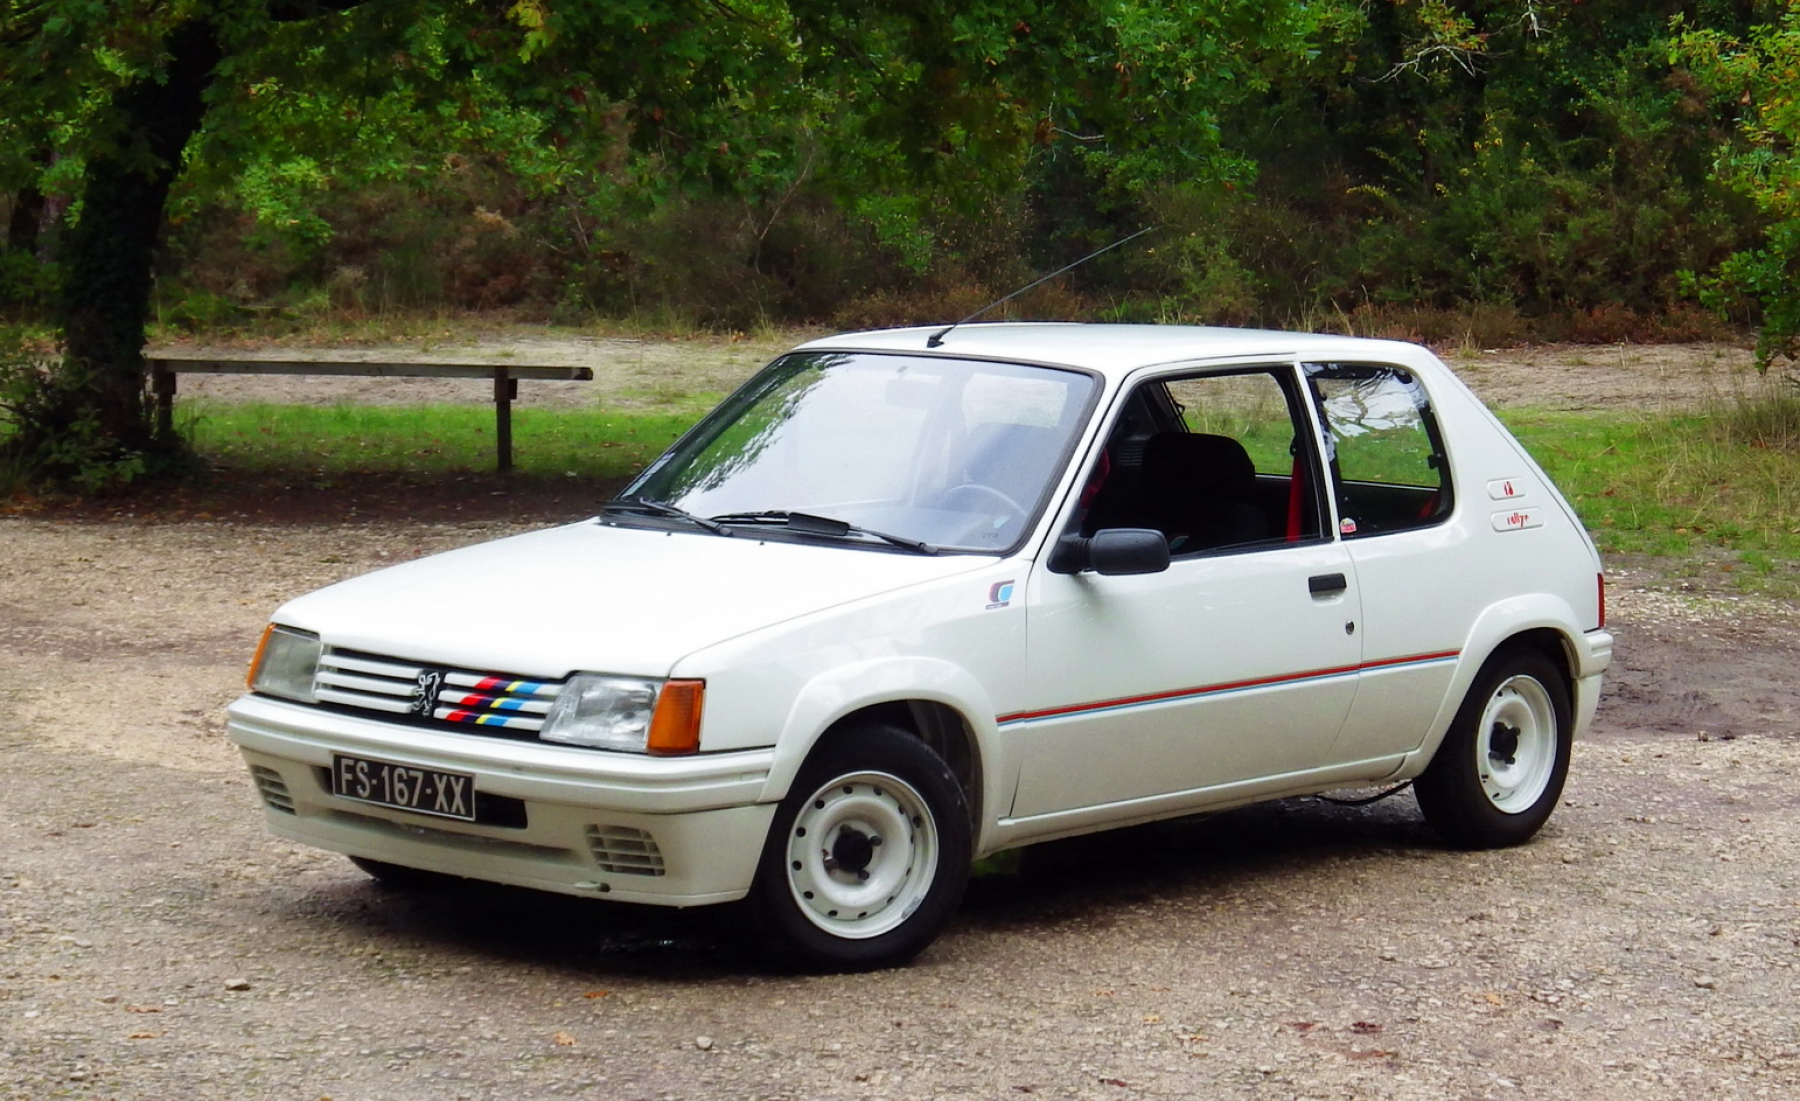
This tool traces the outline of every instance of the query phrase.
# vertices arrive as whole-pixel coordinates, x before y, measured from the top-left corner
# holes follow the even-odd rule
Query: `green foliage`
[[[1719,148],[1715,171],[1722,180],[1752,201],[1766,221],[1761,246],[1737,251],[1701,281],[1703,302],[1729,313],[1739,300],[1748,299],[1761,309],[1761,328],[1756,351],[1757,364],[1765,370],[1774,359],[1800,357],[1800,196],[1800,157],[1794,150],[1800,138],[1800,2],[1780,3],[1777,22],[1756,25],[1742,36],[1677,20],[1678,33],[1671,54],[1689,67],[1699,82],[1730,110],[1737,110],[1737,140]]]
[[[116,437],[106,431],[97,412],[79,399],[89,380],[82,372],[59,368],[54,358],[37,349],[17,331],[0,331],[0,480],[17,485],[45,485],[90,495],[124,488],[148,472],[150,465],[144,453],[121,445]]]
[[[0,194],[67,214],[39,248],[0,252],[0,306],[19,313],[60,299],[103,432],[142,450],[140,302],[168,325],[202,333],[272,315],[355,318],[448,308],[562,319],[618,316],[739,330],[771,322],[887,323],[960,316],[1046,271],[1153,223],[1162,230],[1008,307],[1041,315],[1274,324],[1314,321],[1395,335],[1482,341],[1530,334],[1622,339],[1703,302],[1763,321],[1762,361],[1795,351],[1800,327],[1796,72],[1800,72],[1800,0],[1584,0],[1217,0],[844,4],[822,0],[463,3],[459,0],[21,0],[0,13]],[[166,95],[183,74],[205,93],[190,141]]]
[[[1290,314],[1322,299],[1347,312],[1364,303],[1432,305],[1506,304],[1540,317],[1615,305],[1638,311],[1662,311],[1683,300],[1681,269],[1710,266],[1742,240],[1742,207],[1709,181],[1710,121],[1690,86],[1667,62],[1666,10],[1675,6],[1613,0],[1553,6],[1522,0],[1486,4],[1386,3],[1359,5],[1330,26],[1320,51],[1280,82],[1276,102],[1237,116],[1247,151],[1263,168],[1250,205],[1262,211],[1231,250],[1271,287],[1265,299]]]
[[[34,316],[45,312],[58,290],[58,268],[52,263],[45,263],[26,250],[0,250],[0,308],[10,307],[14,312],[23,316]]]

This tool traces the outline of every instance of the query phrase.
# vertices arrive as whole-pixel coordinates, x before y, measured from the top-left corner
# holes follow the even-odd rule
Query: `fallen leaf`
[[[127,1039],[138,1040],[158,1038],[164,1034],[158,1031],[141,1031],[130,1033]]]
[[[552,1040],[555,1045],[566,1047],[575,1045],[576,1041],[575,1037],[566,1031],[558,1031],[553,1035]]]
[[[593,999],[602,998],[608,996],[610,992],[606,990],[597,990],[584,993],[583,997],[587,999]]]
[[[164,1011],[163,1007],[159,1006],[133,1005],[127,1005],[125,1008],[127,1012],[138,1013],[160,1013]]]
[[[1353,1060],[1379,1060],[1393,1059],[1397,1057],[1397,1052],[1378,1049],[1371,1049],[1364,1051],[1353,1050],[1348,1053],[1348,1057]]]
[[[1379,1033],[1383,1030],[1383,1025],[1374,1022],[1364,1021],[1352,1022],[1351,1029],[1353,1033],[1365,1035]]]
[[[1141,1018],[1144,1023],[1159,1023],[1163,1020],[1159,1014],[1147,1014]]]
[[[1502,996],[1495,992],[1489,991],[1482,994],[1483,1000],[1492,1005],[1498,1006],[1504,1004]]]

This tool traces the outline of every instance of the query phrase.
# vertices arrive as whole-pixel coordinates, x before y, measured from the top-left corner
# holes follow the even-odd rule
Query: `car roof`
[[[1005,322],[958,325],[945,334],[939,347],[928,348],[928,338],[946,331],[943,325],[847,333],[808,342],[795,350],[858,350],[919,353],[999,359],[1081,367],[1116,376],[1144,366],[1202,360],[1296,356],[1324,362],[1386,362],[1426,368],[1437,362],[1425,348],[1409,343],[1332,335],[1200,326]]]

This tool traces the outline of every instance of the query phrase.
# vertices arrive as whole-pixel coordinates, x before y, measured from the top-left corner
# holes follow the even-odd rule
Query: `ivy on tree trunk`
[[[141,78],[118,89],[111,103],[120,120],[119,140],[88,158],[79,220],[63,241],[65,272],[62,317],[66,373],[85,379],[85,385],[63,391],[71,398],[70,421],[88,412],[117,451],[170,452],[177,441],[155,438],[145,394],[146,363],[142,353],[152,285],[153,260],[168,192],[181,167],[183,150],[204,119],[204,96],[222,56],[216,30],[208,21],[196,20],[177,25],[165,39],[169,60],[160,78]]]

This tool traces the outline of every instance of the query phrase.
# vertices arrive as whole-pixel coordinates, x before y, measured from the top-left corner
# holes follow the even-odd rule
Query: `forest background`
[[[8,0],[0,44],[0,203],[9,230],[0,260],[0,311],[14,324],[0,393],[12,457],[132,477],[157,449],[141,399],[144,325],[169,331],[280,333],[330,320],[431,311],[478,312],[514,320],[736,330],[783,323],[851,327],[955,319],[1034,277],[1149,225],[1157,231],[1038,290],[1015,306],[1020,316],[1289,326],[1491,346],[1527,340],[1678,341],[1756,330],[1764,366],[1792,352],[1800,326],[1794,140],[1800,133],[1800,0],[1183,0],[902,2],[855,10],[813,0],[520,0],[509,7],[440,0]],[[173,140],[168,120],[176,93],[192,93],[191,124]],[[142,287],[114,269],[142,241]],[[157,201],[119,199],[146,180]]]

